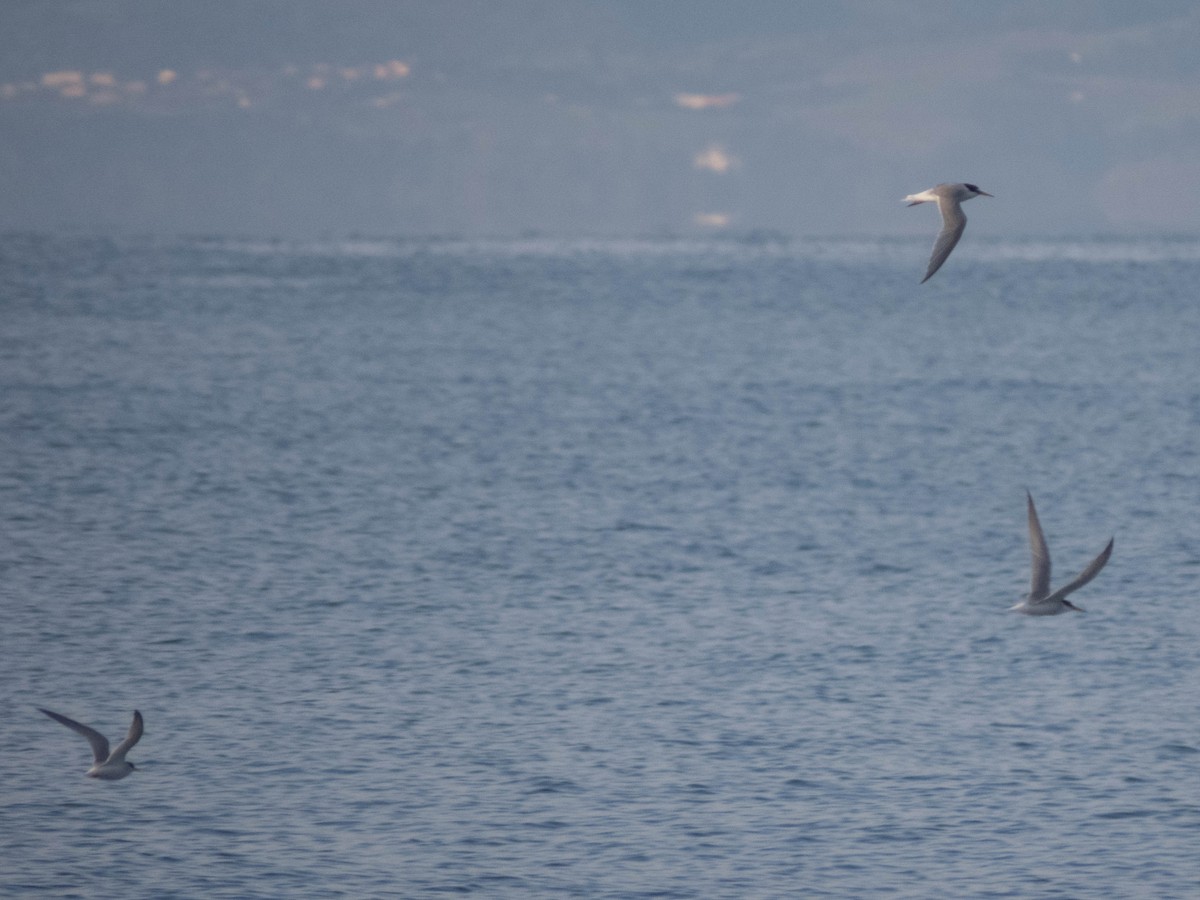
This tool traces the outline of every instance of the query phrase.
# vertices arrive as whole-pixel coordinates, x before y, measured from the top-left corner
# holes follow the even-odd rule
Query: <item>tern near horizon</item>
[[[962,203],[977,196],[994,196],[969,183],[942,183],[930,189],[904,198],[912,206],[927,202],[937,202],[943,225],[936,238],[934,246],[922,284],[935,274],[946,260],[962,236],[967,220],[961,209]]]

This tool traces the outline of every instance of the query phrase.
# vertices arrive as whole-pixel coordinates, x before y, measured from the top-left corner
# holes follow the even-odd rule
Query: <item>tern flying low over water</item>
[[[1104,550],[1072,581],[1052,593],[1050,589],[1051,562],[1047,545],[1031,495],[1027,492],[1027,516],[1032,559],[1032,577],[1030,593],[1019,603],[1009,609],[1028,615],[1040,616],[1055,615],[1068,611],[1085,612],[1082,608],[1071,603],[1066,597],[1092,580],[1107,563],[1112,552],[1113,542],[1112,537]]]
[[[120,780],[136,770],[134,764],[125,760],[126,753],[141,739],[143,732],[143,721],[141,713],[135,710],[132,722],[125,738],[110,754],[108,738],[93,729],[67,717],[43,708],[38,709],[47,716],[84,736],[91,746],[94,757],[94,764],[85,775],[104,780]]]
[[[944,263],[962,236],[967,220],[961,209],[961,203],[977,196],[993,197],[971,183],[943,183],[923,192],[909,195],[904,198],[912,206],[927,202],[936,202],[944,224],[936,239],[926,273],[921,284],[933,276]]]

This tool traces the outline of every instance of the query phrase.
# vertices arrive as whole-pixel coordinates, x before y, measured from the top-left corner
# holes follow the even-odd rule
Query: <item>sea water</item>
[[[1200,248],[1196,239],[967,241],[925,286],[925,240],[337,241],[298,243],[214,237],[159,239],[8,234],[0,238],[0,744],[0,895],[63,897],[1194,897],[1200,890]],[[1061,584],[1116,538],[1110,565],[1074,598],[1087,614],[1031,619],[1007,611],[1029,587],[1025,490],[1035,495]],[[133,776],[117,784],[86,780],[87,743],[36,711],[42,705],[121,738],[136,707],[147,721]]]

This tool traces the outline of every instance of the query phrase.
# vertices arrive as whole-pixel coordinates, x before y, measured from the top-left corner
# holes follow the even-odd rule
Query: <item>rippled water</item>
[[[0,744],[9,770],[0,800],[0,893],[10,896],[236,897],[331,896],[640,897],[1191,897],[1200,892],[1200,309],[1198,241],[970,242],[922,287],[927,241],[700,242],[351,242],[307,245],[233,240],[123,241],[10,235],[0,238],[0,657]],[[1115,535],[1113,562],[1075,598],[1089,613],[1034,620],[1005,612],[1028,586],[1024,488],[1035,493],[1060,580],[1071,577]],[[135,775],[117,784],[86,780],[87,746],[34,708],[55,708],[119,738],[136,706],[147,718]]]

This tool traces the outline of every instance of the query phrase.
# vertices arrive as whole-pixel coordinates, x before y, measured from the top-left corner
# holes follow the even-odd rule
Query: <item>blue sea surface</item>
[[[921,286],[928,241],[259,241],[233,238],[127,239],[0,235],[0,741],[7,776],[0,797],[0,895],[13,897],[238,898],[319,897],[1198,897],[1200,880],[1200,240],[965,241],[935,278]],[[1039,619],[1007,612],[1029,587],[1024,490],[1035,496],[1062,584],[1116,536],[1112,562],[1075,599],[1088,613]],[[114,784],[86,779],[87,744],[35,709],[52,708],[120,739],[136,707],[147,721],[133,776]]]

